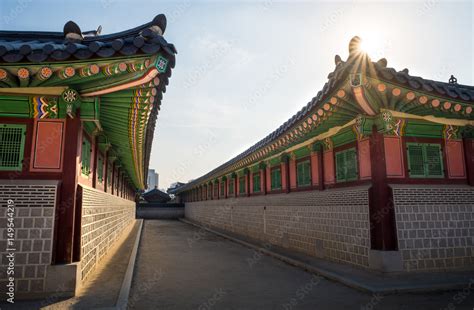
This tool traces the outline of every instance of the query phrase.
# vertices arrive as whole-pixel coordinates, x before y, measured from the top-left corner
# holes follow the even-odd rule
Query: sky
[[[474,1],[442,1],[438,0],[404,1],[285,1],[268,0],[256,1],[150,1],[112,0],[76,1],[0,0],[0,30],[28,30],[61,31],[68,20],[74,20],[84,31],[93,30],[102,25],[102,33],[107,34],[129,29],[151,21],[156,14],[164,13],[169,20],[164,37],[178,48],[176,65],[164,96],[155,131],[150,164],[160,175],[160,188],[166,188],[175,181],[186,182],[202,175],[244,151],[281,125],[315,96],[327,80],[327,75],[335,69],[334,57],[337,53],[344,61],[348,55],[348,43],[355,34],[361,37],[372,60],[387,58],[388,66],[400,70],[408,68],[411,75],[447,82],[452,73],[460,84],[474,85]]]

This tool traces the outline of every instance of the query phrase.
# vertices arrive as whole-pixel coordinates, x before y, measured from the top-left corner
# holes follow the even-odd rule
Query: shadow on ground
[[[115,246],[109,254],[99,266],[91,275],[75,297],[69,298],[59,298],[54,295],[40,300],[26,301],[18,301],[14,304],[0,303],[0,309],[30,310],[35,309],[59,309],[88,309],[107,308],[114,307],[121,288],[122,282],[128,265],[129,259],[135,240],[139,225],[136,223],[128,237]]]

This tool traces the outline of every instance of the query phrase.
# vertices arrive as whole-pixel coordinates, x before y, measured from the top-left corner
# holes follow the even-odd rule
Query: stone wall
[[[218,228],[280,246],[307,254],[363,267],[368,267],[368,256],[370,247],[369,226],[368,186],[362,186],[352,188],[293,192],[288,194],[277,194],[194,202],[186,202],[185,217],[191,220],[207,226]]]
[[[7,283],[7,267],[9,262],[7,248],[14,248],[15,257],[14,266],[15,289],[17,293],[39,293],[44,292],[47,266],[51,264],[53,240],[55,210],[58,181],[43,181],[37,180],[31,181],[23,180],[19,181],[0,180],[0,232],[2,237],[0,241],[1,264],[0,269],[0,292],[5,292]],[[7,245],[8,234],[7,229],[8,219],[7,210],[8,200],[12,200],[15,211],[13,217],[15,232],[13,245]]]
[[[447,269],[474,268],[474,189],[468,186],[456,185],[392,185],[394,199],[399,249],[401,252],[405,271],[442,270]]]
[[[136,212],[136,217],[139,219],[178,219],[184,217],[184,207],[158,207],[148,206],[145,204],[138,206]]]
[[[128,200],[94,189],[82,186],[82,214],[81,237],[81,280],[84,280],[100,261],[117,240],[125,233],[126,233],[135,221],[135,202]]]

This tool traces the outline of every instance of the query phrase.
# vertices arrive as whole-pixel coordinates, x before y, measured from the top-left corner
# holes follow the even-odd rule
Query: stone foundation
[[[29,293],[34,294],[44,292],[48,266],[51,265],[52,255],[55,211],[58,183],[57,181],[23,180],[0,180],[0,232],[2,237],[0,241],[1,264],[0,269],[0,292],[5,292],[9,277],[13,276],[15,285],[15,297]],[[8,200],[13,200],[14,212],[13,220],[15,232],[13,244],[7,244],[8,234]],[[7,267],[10,259],[6,256],[9,252],[14,253],[14,274],[7,276]],[[7,248],[14,248],[14,251],[7,251]]]
[[[369,251],[370,247],[369,226],[368,186],[341,189],[334,189],[322,191],[303,191],[286,194],[277,194],[195,202],[186,202],[185,217],[196,222],[267,242],[279,246],[335,261],[367,268],[369,264]]]
[[[466,185],[400,185],[392,184],[398,243],[398,251],[376,251],[370,249],[370,233],[368,199],[368,187],[358,187],[320,191],[309,191],[204,201],[186,203],[185,217],[201,224],[224,230],[314,256],[334,261],[387,272],[402,271],[437,271],[474,269],[474,189]]]
[[[474,269],[474,190],[471,186],[451,185],[392,185],[394,199],[397,228],[398,245],[402,255],[404,270],[409,271],[417,271],[463,269]]]
[[[14,267],[15,299],[36,298],[58,298],[64,296],[72,296],[81,283],[100,262],[117,240],[130,232],[135,221],[135,202],[82,186],[81,253],[81,261],[76,263],[64,265],[52,265],[52,255],[56,205],[58,185],[58,181],[26,180],[0,180],[0,231],[2,238],[0,242],[1,263],[0,270],[0,292],[6,293],[8,281],[7,268],[9,261],[7,248],[8,200],[12,200],[15,210],[14,216],[15,234],[14,252],[15,256]]]

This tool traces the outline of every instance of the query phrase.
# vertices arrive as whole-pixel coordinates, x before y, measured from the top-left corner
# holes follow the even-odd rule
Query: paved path
[[[335,282],[320,278],[270,257],[261,255],[250,249],[184,223],[176,221],[145,220],[129,302],[129,309],[290,309],[440,309],[474,309],[474,291],[467,288],[463,291],[426,294],[413,294],[382,296],[375,296],[358,291]]]

